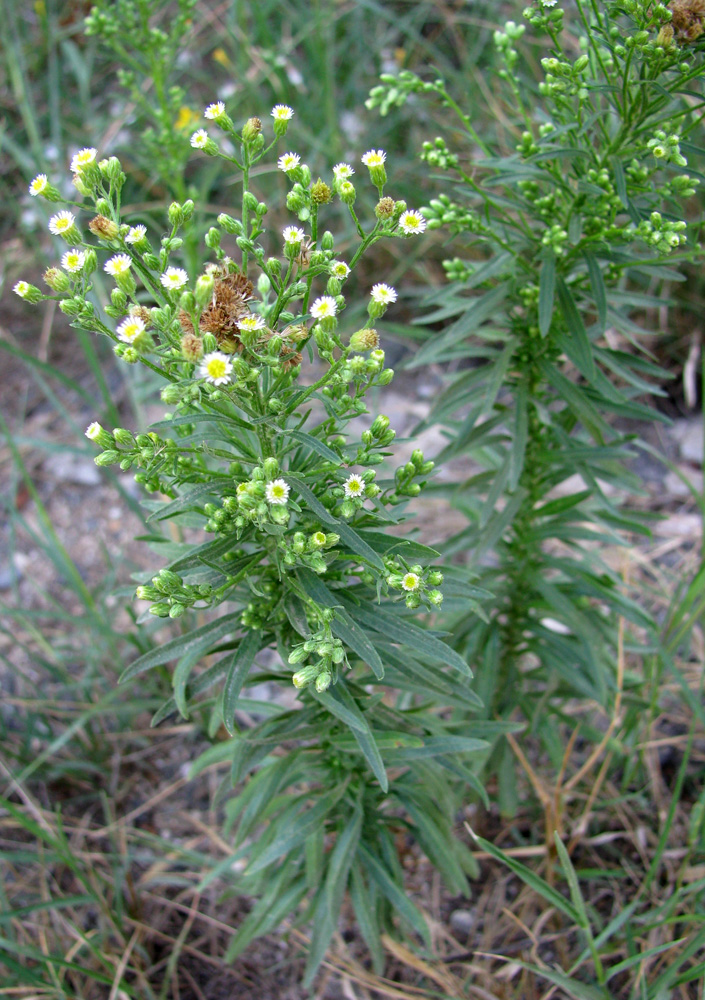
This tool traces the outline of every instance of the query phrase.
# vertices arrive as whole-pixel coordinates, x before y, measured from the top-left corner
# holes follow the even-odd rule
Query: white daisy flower
[[[245,317],[238,321],[237,324],[238,329],[242,331],[253,332],[263,329],[265,326],[265,322],[262,316],[256,315]]]
[[[50,218],[48,225],[50,232],[55,235],[61,235],[69,231],[75,225],[75,216],[67,209],[56,214]]]
[[[384,283],[378,283],[373,286],[370,294],[373,301],[378,304],[387,305],[395,302],[397,298],[397,293],[394,288]]]
[[[344,483],[343,486],[346,498],[350,499],[364,496],[366,485],[364,479],[358,474],[352,473]]]
[[[225,106],[222,101],[218,101],[207,106],[204,112],[204,115],[207,119],[216,120],[225,114]]]
[[[199,129],[193,133],[190,139],[190,144],[193,148],[202,149],[207,145],[209,138],[208,132],[204,129]]]
[[[294,170],[300,164],[300,158],[299,154],[292,152],[288,152],[281,155],[277,161],[277,165],[280,170],[287,172]]]
[[[350,267],[343,261],[332,261],[329,266],[330,274],[340,280],[344,280],[350,273]]]
[[[288,497],[291,489],[284,479],[276,479],[266,484],[265,491],[266,500],[273,505],[282,505],[287,503]]]
[[[38,174],[32,181],[29,186],[29,194],[34,197],[42,194],[48,189],[48,179],[46,174]]]
[[[124,238],[126,243],[131,244],[137,244],[143,241],[146,237],[147,231],[145,225],[138,225],[130,228],[128,232]]]
[[[64,269],[70,273],[75,273],[79,272],[83,269],[85,262],[85,252],[76,249],[72,249],[63,254],[61,260],[61,264]]]
[[[420,212],[411,210],[402,213],[399,219],[399,229],[406,235],[415,235],[423,233],[427,226],[427,221]]]
[[[408,572],[402,577],[401,586],[405,591],[412,592],[418,589],[420,584],[420,579],[418,575],[412,572]]]
[[[226,384],[230,382],[233,368],[232,362],[224,353],[217,351],[204,355],[199,366],[198,375],[217,386]]]
[[[288,121],[292,119],[294,112],[292,108],[285,105],[279,104],[272,107],[271,116],[277,121]]]
[[[183,287],[188,281],[188,277],[187,272],[183,269],[170,266],[160,275],[160,281],[163,286],[168,289],[177,290]]]
[[[20,280],[13,286],[13,290],[20,298],[26,299],[31,291],[32,286],[26,281]]]
[[[128,317],[118,326],[116,332],[119,339],[124,342],[130,344],[139,338],[145,329],[145,323],[138,317]]]
[[[91,147],[82,149],[74,155],[71,161],[71,169],[72,173],[80,173],[84,167],[94,162],[97,154],[97,150]]]
[[[321,319],[333,317],[337,314],[337,305],[335,299],[331,296],[321,296],[315,300],[310,310],[311,315],[317,319]]]
[[[128,273],[132,263],[131,258],[126,254],[117,254],[107,260],[104,266],[104,270],[110,275],[114,277]]]
[[[298,227],[292,226],[286,226],[283,231],[283,235],[285,243],[290,244],[299,244],[304,240],[305,236],[304,230]]]
[[[361,158],[361,162],[370,168],[376,166],[380,166],[384,164],[386,160],[386,153],[382,150],[375,150],[373,149],[364,154]]]
[[[88,427],[85,432],[85,436],[90,440],[96,442],[102,434],[103,430],[101,425],[98,422],[94,421]]]
[[[343,162],[337,164],[333,167],[333,171],[336,181],[348,180],[355,172],[353,168],[350,164]]]

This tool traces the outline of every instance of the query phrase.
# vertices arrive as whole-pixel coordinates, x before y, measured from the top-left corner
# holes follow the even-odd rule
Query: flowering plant
[[[421,93],[447,107],[455,125],[450,142],[441,136],[423,144],[422,158],[445,177],[446,190],[423,210],[429,229],[450,228],[464,253],[444,262],[449,284],[428,301],[434,308],[423,322],[444,322],[442,334],[432,333],[412,360],[414,365],[453,362],[455,367],[427,420],[445,425],[451,439],[437,461],[470,455],[477,470],[473,478],[443,488],[469,522],[446,546],[444,555],[469,551],[468,565],[495,597],[487,620],[462,614],[449,623],[457,648],[476,668],[478,690],[491,717],[527,717],[550,755],[556,755],[555,730],[544,722],[547,710],[562,713],[566,698],[589,699],[601,706],[620,705],[624,658],[618,617],[634,629],[626,640],[633,650],[644,640],[658,644],[658,631],[639,592],[630,592],[605,550],[649,533],[650,513],[621,503],[641,487],[631,468],[640,439],[613,421],[662,421],[664,417],[639,399],[646,393],[661,395],[662,370],[644,346],[650,322],[670,302],[666,295],[686,278],[678,267],[703,256],[696,240],[703,214],[689,207],[703,177],[694,166],[704,153],[693,137],[702,125],[705,11],[703,0],[594,2],[578,0],[566,11],[553,0],[536,0],[523,11],[543,54],[541,80],[520,54],[526,25],[510,21],[495,34],[494,94],[504,102],[496,140],[477,134],[472,118],[440,80],[423,80],[411,72],[384,77],[367,102],[385,113]],[[505,742],[489,764],[499,775],[501,804],[511,813],[517,798],[512,752]]]
[[[100,448],[96,464],[137,470],[134,478],[158,498],[148,502],[155,546],[168,564],[136,589],[151,618],[179,620],[177,636],[157,642],[123,672],[124,681],[173,662],[173,693],[155,715],[154,724],[177,712],[200,719],[214,742],[192,771],[228,760],[235,795],[226,806],[234,853],[216,872],[261,899],[232,942],[230,958],[292,910],[315,921],[307,978],[311,979],[331,938],[346,887],[374,960],[381,965],[380,932],[396,914],[427,939],[426,923],[402,891],[392,831],[409,828],[457,892],[464,892],[473,858],[453,835],[452,781],[478,782],[462,755],[483,753],[507,726],[484,721],[476,730],[439,709],[452,703],[473,712],[479,705],[465,660],[413,618],[441,606],[443,577],[433,550],[391,531],[403,522],[406,502],[420,493],[433,466],[418,449],[394,473],[384,470],[395,435],[386,416],[369,417],[365,397],[392,380],[375,326],[398,296],[384,281],[371,287],[364,326],[344,333],[345,282],[367,249],[382,238],[411,238],[425,229],[424,216],[386,195],[385,153],[374,149],[361,158],[378,199],[369,226],[358,219],[353,165],[337,163],[330,183],[317,179],[295,151],[281,153],[276,164],[289,180],[287,207],[298,219],[279,235],[265,232],[266,205],[250,189],[251,171],[286,133],[294,111],[280,104],[272,110],[274,138],[266,144],[262,122],[252,117],[238,130],[221,101],[204,111],[209,127],[194,131],[190,146],[208,156],[220,157],[243,178],[238,215],[220,214],[204,238],[212,257],[198,275],[188,275],[178,256],[196,206],[189,200],[169,206],[167,231],[158,243],[142,222],[122,217],[120,194],[126,179],[119,160],[83,148],[72,161],[75,187],[96,213],[84,229],[79,220],[80,200],[52,215],[48,227],[70,247],[44,277],[51,294],[20,281],[15,291],[31,303],[54,297],[73,324],[111,338],[118,359],[147,367],[165,383],[160,397],[171,410],[145,434],[92,423],[85,433]],[[358,241],[345,262],[336,255],[334,235],[322,227],[327,205],[336,197],[347,207]],[[92,300],[92,276],[99,267],[115,282],[102,314]],[[242,696],[249,685],[283,686],[286,698],[267,702]],[[42,174],[29,185],[31,194],[58,202],[57,191]],[[480,592],[456,582],[455,592],[473,604]],[[233,875],[233,860],[248,855],[244,876]],[[219,684],[216,697],[200,698]],[[352,419],[365,428],[351,433]]]

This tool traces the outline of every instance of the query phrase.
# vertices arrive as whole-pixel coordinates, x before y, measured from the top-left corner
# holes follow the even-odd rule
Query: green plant
[[[397,294],[381,281],[371,289],[365,325],[343,340],[338,332],[345,280],[369,247],[385,237],[411,238],[426,227],[422,215],[385,196],[385,153],[373,149],[361,157],[379,199],[367,228],[357,216],[351,165],[337,164],[331,184],[313,178],[296,153],[282,153],[277,162],[291,184],[286,203],[302,224],[284,227],[282,251],[263,228],[268,207],[251,192],[250,173],[286,132],[293,111],[280,104],[272,110],[275,138],[266,146],[260,119],[250,119],[238,130],[219,101],[204,112],[219,130],[218,139],[199,128],[190,145],[231,165],[243,178],[239,218],[222,212],[204,237],[214,259],[194,281],[174,263],[195,208],[191,201],[171,203],[168,235],[152,247],[144,226],[128,224],[121,213],[121,194],[126,178],[116,157],[101,161],[90,147],[74,157],[74,185],[99,213],[87,224],[96,241],[86,240],[72,210],[55,212],[48,227],[71,247],[43,277],[74,326],[108,336],[123,361],[143,365],[166,382],[160,397],[172,410],[145,435],[92,423],[86,435],[100,447],[97,465],[139,469],[135,480],[171,499],[148,501],[150,541],[169,563],[136,591],[156,619],[182,620],[179,636],[156,644],[123,671],[123,681],[175,661],[172,697],[155,713],[154,724],[177,712],[199,718],[215,743],[194,765],[193,771],[228,760],[237,795],[227,801],[228,829],[236,829],[234,855],[212,873],[231,874],[234,861],[248,857],[236,890],[262,897],[228,950],[230,958],[291,911],[315,925],[306,979],[310,983],[330,941],[346,887],[375,963],[382,964],[379,935],[398,915],[427,942],[426,922],[405,895],[393,831],[410,830],[456,891],[463,892],[473,859],[452,832],[457,777],[483,791],[462,755],[483,753],[511,724],[482,721],[476,729],[442,711],[450,703],[478,710],[466,662],[433,632],[413,622],[419,611],[436,612],[442,601],[435,551],[387,530],[402,523],[407,500],[420,494],[432,466],[418,450],[389,478],[376,479],[395,435],[386,416],[378,415],[356,439],[346,431],[350,419],[367,417],[366,394],[391,382],[375,327]],[[327,206],[335,196],[345,205],[360,239],[348,263],[335,259],[333,233],[321,230]],[[264,681],[289,688],[292,680],[302,703],[297,709],[255,699],[245,703],[259,721],[240,719],[241,691]],[[102,318],[89,298],[100,256],[115,285]],[[58,193],[44,174],[31,183],[36,194],[56,202]],[[29,303],[49,297],[22,280],[14,290]],[[159,530],[165,523],[175,532],[197,529],[194,540],[167,538]],[[313,365],[312,383],[300,381],[304,351]],[[220,151],[221,134],[239,147],[234,155]],[[470,604],[483,592],[459,586]],[[265,665],[252,669],[261,650],[271,650]],[[193,670],[206,655],[214,660],[200,675]],[[220,680],[216,698],[197,698]],[[222,248],[231,236],[238,264]]]
[[[639,0],[603,4],[578,0],[570,8],[570,32],[563,31],[564,10],[553,3],[538,0],[523,12],[545,52],[539,84],[516,48],[526,28],[510,21],[496,36],[495,94],[503,94],[503,133],[489,145],[441,80],[425,82],[410,72],[383,78],[367,103],[385,113],[418,92],[438,99],[456,121],[452,144],[440,137],[424,144],[422,157],[443,176],[446,189],[423,210],[431,228],[448,228],[461,255],[444,262],[450,284],[432,296],[424,324],[445,324],[416,353],[411,366],[453,361],[457,367],[426,421],[448,427],[450,440],[438,458],[439,463],[464,454],[480,466],[476,474],[443,489],[470,523],[445,546],[446,555],[469,552],[469,566],[494,597],[488,619],[462,614],[449,623],[456,647],[476,668],[479,693],[490,711],[509,718],[518,708],[549,746],[553,737],[545,713],[573,696],[608,704],[613,693],[617,615],[635,627],[630,642],[654,633],[651,618],[605,556],[606,550],[648,533],[648,512],[627,509],[622,499],[640,492],[640,481],[629,466],[640,445],[637,433],[622,431],[624,421],[664,419],[638,399],[646,393],[658,395],[661,372],[645,344],[651,312],[685,275],[676,266],[699,258],[699,218],[684,219],[682,202],[696,191],[700,176],[686,162],[703,154],[692,138],[702,121],[702,48],[690,44],[703,28],[703,13],[684,0],[665,5]],[[513,809],[513,764],[506,746],[496,760],[504,808]],[[690,36],[682,24],[692,6]]]

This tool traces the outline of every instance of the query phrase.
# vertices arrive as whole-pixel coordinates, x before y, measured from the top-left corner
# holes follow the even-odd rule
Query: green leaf
[[[341,596],[341,602],[349,610],[351,617],[363,625],[381,633],[389,640],[410,646],[418,653],[426,654],[432,658],[453,667],[469,677],[473,675],[466,662],[452,648],[432,634],[407,619],[402,619],[376,606],[372,608],[361,607],[352,603],[349,599]]]
[[[519,877],[527,885],[536,892],[550,904],[563,913],[575,924],[580,925],[580,917],[574,906],[557,891],[530,869],[513,858],[507,855],[490,842],[483,839],[472,831],[470,832],[481,848],[497,860],[501,862]]]
[[[230,942],[225,955],[225,963],[234,961],[256,937],[260,936],[279,924],[284,917],[296,910],[308,887],[304,878],[298,879],[284,889],[285,878],[290,874],[284,865],[270,885],[270,891],[263,895],[245,919]]]
[[[302,497],[308,506],[324,523],[332,525],[343,541],[352,551],[378,569],[384,573],[384,566],[378,554],[345,522],[332,515],[315,496],[306,484],[299,478],[289,474],[286,479]]]
[[[553,314],[555,285],[556,279],[556,266],[555,257],[552,253],[542,264],[539,279],[539,293],[538,310],[539,330],[542,336],[546,336],[550,330]]]
[[[225,477],[218,477],[222,480],[219,482],[212,478],[206,483],[202,483],[186,492],[171,502],[161,505],[150,514],[147,520],[163,520],[171,517],[175,514],[190,508],[202,506],[208,497],[218,497],[224,484],[233,482]]]
[[[432,947],[428,926],[422,914],[418,909],[408,898],[401,887],[393,881],[389,874],[374,854],[370,852],[364,844],[359,844],[358,853],[367,871],[382,893],[389,901],[398,914],[420,935],[427,947]]]
[[[417,367],[442,360],[450,348],[472,333],[494,313],[504,301],[511,287],[511,281],[505,281],[480,296],[468,299],[466,312],[444,335],[432,339],[417,352],[409,367]]]
[[[341,457],[327,445],[314,436],[302,431],[286,429],[281,432],[284,437],[293,439],[310,450],[315,452],[327,461],[339,466],[343,464]]]
[[[224,726],[231,736],[235,734],[234,714],[243,684],[258,652],[262,646],[262,633],[257,630],[251,630],[246,635],[230,659],[226,679],[222,693],[222,717]]]
[[[372,531],[364,529],[360,531],[360,537],[367,541],[374,550],[386,555],[397,552],[404,558],[411,562],[419,560],[432,561],[438,558],[440,554],[437,550],[410,539],[396,537],[380,531]]]
[[[448,754],[476,753],[486,751],[490,748],[490,744],[484,740],[467,737],[449,735],[447,736],[425,737],[423,746],[390,751],[387,756],[388,764]]]
[[[180,636],[142,655],[123,672],[119,679],[119,683],[123,683],[143,672],[166,663],[174,658],[199,651],[203,654],[213,645],[239,627],[240,617],[239,613],[232,613],[215,620],[185,635]]]
[[[570,290],[562,277],[558,277],[556,281],[560,306],[568,328],[568,337],[557,333],[557,339],[570,359],[589,382],[595,381],[596,371],[592,348],[587,332]]]
[[[362,827],[362,810],[358,805],[343,830],[338,836],[335,846],[331,854],[326,877],[325,890],[328,903],[328,911],[335,922],[342,903],[343,895],[346,887],[351,866],[355,857],[360,838]]]
[[[246,874],[251,875],[265,868],[282,856],[303,845],[309,836],[314,833],[347,789],[347,782],[341,782],[340,786],[319,798],[315,805],[299,815],[293,828],[289,826],[279,830],[273,840],[261,847],[255,845],[252,859],[246,870]]]
[[[355,865],[351,871],[350,897],[359,929],[372,957],[374,969],[378,976],[382,974],[385,966],[384,953],[381,944],[381,931],[378,923],[376,906],[360,872],[359,866]]]
[[[172,679],[172,685],[174,692],[174,701],[181,715],[184,719],[188,719],[187,701],[185,692],[187,683],[192,670],[203,654],[198,648],[191,651],[184,656],[180,658],[175,668]]]
[[[523,470],[528,434],[528,418],[529,392],[526,380],[522,380],[516,385],[515,398],[515,406],[511,452],[510,457],[508,489],[511,494],[516,490]]]
[[[316,698],[330,711],[348,725],[365,758],[384,791],[388,791],[388,781],[383,761],[379,749],[369,726],[354,697],[345,685],[345,681],[340,681],[335,686],[323,693],[314,693]]]
[[[597,260],[592,254],[585,253],[585,257],[592,291],[598,315],[600,328],[600,332],[604,332],[606,327],[607,319],[607,293],[601,269]]]
[[[189,688],[189,696],[193,697],[211,687],[226,671],[228,658],[224,657],[206,670],[196,678]],[[151,727],[155,727],[166,718],[178,710],[174,697],[164,702],[152,718]]]

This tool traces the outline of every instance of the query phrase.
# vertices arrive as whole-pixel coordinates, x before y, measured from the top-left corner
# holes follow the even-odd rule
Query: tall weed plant
[[[527,719],[555,761],[563,752],[550,716],[573,697],[611,705],[617,685],[617,618],[630,625],[629,648],[647,647],[656,633],[653,620],[608,553],[648,534],[651,513],[627,505],[643,488],[632,465],[641,447],[638,424],[666,419],[642,399],[660,395],[664,374],[652,351],[656,331],[649,323],[687,277],[682,266],[700,259],[701,203],[695,198],[701,177],[705,8],[696,0],[675,0],[669,5],[636,0],[605,4],[580,0],[565,7],[539,0],[522,11],[526,24],[510,21],[493,35],[497,62],[487,85],[496,96],[498,137],[490,145],[475,127],[471,102],[448,92],[442,80],[425,81],[410,72],[384,78],[367,103],[385,113],[419,95],[438,101],[453,117],[452,131],[424,144],[422,156],[442,179],[443,192],[423,210],[431,229],[451,230],[456,255],[444,262],[449,284],[432,297],[423,323],[438,325],[415,355],[411,366],[452,363],[455,370],[425,421],[445,428],[450,441],[438,457],[440,464],[461,456],[472,460],[477,472],[443,491],[467,518],[467,526],[447,542],[445,553],[466,559],[480,586],[494,593],[487,617],[461,614],[448,624],[456,647],[477,671],[477,690],[491,716]],[[517,805],[512,750],[505,743],[494,756],[503,807],[510,811]],[[539,81],[522,52],[527,24],[543,54]]]
[[[252,190],[251,174],[284,138],[295,112],[284,104],[272,108],[270,129],[254,117],[237,127],[221,101],[205,108],[205,127],[193,131],[190,148],[224,161],[242,180],[241,202],[233,215],[221,213],[205,234],[201,274],[189,275],[179,259],[196,207],[191,199],[169,205],[166,233],[156,246],[141,223],[125,218],[120,205],[126,176],[117,157],[101,160],[92,146],[78,151],[71,164],[78,199],[51,215],[48,229],[68,247],[43,277],[49,293],[21,280],[14,290],[30,304],[53,298],[74,326],[109,338],[122,362],[145,366],[165,383],[160,395],[170,412],[146,434],[92,422],[86,433],[99,449],[96,464],[131,469],[147,491],[167,497],[148,501],[150,541],[167,564],[136,590],[150,620],[179,621],[174,638],[161,640],[125,669],[123,682],[172,663],[173,695],[156,711],[155,724],[175,714],[200,719],[214,744],[192,767],[192,774],[227,761],[230,774],[221,790],[235,853],[211,873],[231,879],[235,862],[248,860],[237,890],[261,897],[228,949],[230,959],[291,912],[314,927],[307,977],[310,982],[329,944],[346,889],[375,962],[382,966],[381,935],[397,914],[428,943],[428,928],[405,894],[394,834],[409,830],[459,894],[465,892],[473,858],[453,832],[457,778],[482,790],[466,758],[484,751],[506,724],[484,720],[476,728],[443,712],[448,703],[479,709],[466,662],[434,632],[414,622],[420,613],[436,613],[443,599],[436,551],[390,531],[404,522],[405,505],[421,493],[433,465],[418,449],[392,474],[377,471],[393,453],[394,432],[386,416],[368,417],[367,394],[392,382],[376,327],[398,296],[392,285],[377,281],[367,296],[367,322],[357,330],[345,329],[345,281],[369,248],[381,239],[416,239],[427,226],[421,213],[386,195],[385,152],[369,149],[356,165],[338,162],[327,181],[314,179],[299,153],[282,150],[275,162],[290,184],[286,202],[293,219],[280,233],[266,231],[267,206]],[[344,205],[358,234],[348,261],[338,259],[326,216],[334,199]],[[90,295],[99,268],[113,283],[110,304],[99,312]],[[58,207],[64,199],[46,174],[32,180],[29,191]],[[266,683],[300,698],[242,698],[248,687]],[[366,429],[350,433],[351,419],[362,418]]]

